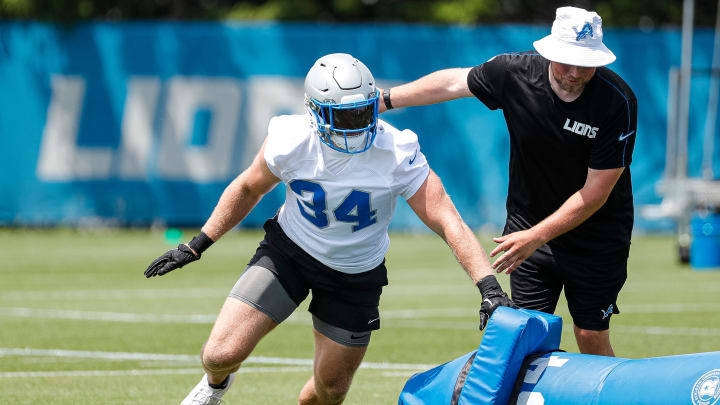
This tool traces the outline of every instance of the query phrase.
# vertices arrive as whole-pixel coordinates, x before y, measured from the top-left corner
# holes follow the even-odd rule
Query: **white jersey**
[[[429,175],[429,166],[420,149],[416,134],[409,130],[401,131],[378,119],[378,130],[373,146],[360,154],[348,154],[336,151],[324,145],[310,125],[306,115],[285,115],[272,118],[269,125],[264,156],[270,171],[287,185],[286,199],[278,214],[278,222],[289,238],[314,258],[331,268],[344,273],[358,273],[370,270],[381,264],[389,246],[388,227],[394,212],[398,196],[408,199],[419,189]]]

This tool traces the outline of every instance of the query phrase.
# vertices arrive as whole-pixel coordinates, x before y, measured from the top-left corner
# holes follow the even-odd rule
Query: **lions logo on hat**
[[[694,385],[691,394],[691,398],[693,405],[715,405],[720,397],[720,369],[715,369],[706,373],[699,378]]]
[[[576,40],[576,41],[580,41],[581,39],[585,38],[589,35],[591,37],[593,37],[593,32],[592,25],[588,22],[586,22],[583,26],[581,30],[578,32],[577,27],[573,27],[573,29],[577,35]]]
[[[556,17],[553,23],[550,34],[537,41],[533,42],[535,48],[541,56],[551,61],[574,66],[593,67],[603,66],[613,62],[617,58],[603,43],[602,19],[596,12],[574,7],[561,7],[556,10]]]

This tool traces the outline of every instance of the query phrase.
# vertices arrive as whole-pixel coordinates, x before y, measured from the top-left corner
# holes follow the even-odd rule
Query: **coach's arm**
[[[384,100],[384,97],[389,90],[390,94],[389,98],[393,108],[433,104],[465,97],[474,97],[469,88],[467,82],[469,73],[472,68],[452,68],[433,72],[412,82],[401,85],[388,90],[382,90],[381,101],[379,104],[379,111],[383,112],[387,110]]]
[[[498,246],[490,253],[493,257],[499,253],[505,252],[493,262],[493,267],[499,273],[504,271],[509,274],[545,243],[575,228],[584,222],[604,205],[625,168],[619,168],[600,170],[588,169],[585,185],[572,195],[553,213],[534,226],[526,230],[514,232],[494,239]]]
[[[502,290],[494,275],[485,252],[472,231],[462,219],[444,188],[440,179],[431,169],[428,177],[415,194],[411,197],[407,201],[418,217],[431,229],[444,239],[463,268],[480,290],[483,298],[480,313],[480,330],[484,327],[496,307],[502,305],[517,308]]]
[[[226,187],[210,217],[202,228],[200,234],[192,239],[189,243],[179,245],[176,249],[170,250],[151,263],[144,273],[146,277],[160,276],[200,258],[202,252],[223,235],[244,219],[265,194],[274,188],[280,181],[270,170],[265,162],[264,155],[265,143],[260,150],[249,167],[238,176]]]

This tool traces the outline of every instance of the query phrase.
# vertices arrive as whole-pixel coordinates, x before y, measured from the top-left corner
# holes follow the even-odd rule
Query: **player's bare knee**
[[[342,403],[346,396],[348,391],[348,387],[333,386],[331,387],[326,387],[322,388],[318,395],[323,399],[323,403],[330,405],[338,404]]]
[[[242,361],[236,361],[231,357],[218,353],[210,353],[209,355],[204,355],[202,360],[203,366],[206,370],[214,372],[219,372],[226,371],[231,372],[238,369]]]
[[[315,385],[319,395],[329,403],[334,404],[340,404],[347,394],[350,388],[351,378],[340,376],[323,377],[319,378],[316,376],[315,381]]]
[[[237,370],[242,362],[248,356],[239,351],[218,346],[205,345],[202,355],[202,362],[205,369],[212,371],[228,371],[232,372]]]

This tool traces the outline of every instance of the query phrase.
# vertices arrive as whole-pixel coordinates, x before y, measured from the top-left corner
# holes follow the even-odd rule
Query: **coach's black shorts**
[[[599,331],[608,329],[611,315],[620,313],[616,300],[627,277],[627,254],[591,257],[575,255],[558,251],[550,251],[547,246],[543,246],[522,263],[510,276],[512,300],[521,308],[532,309],[554,314],[561,291],[564,287],[570,313],[576,326],[582,329]]]
[[[383,286],[388,284],[386,267],[384,261],[374,269],[356,274],[349,274],[334,270],[318,261],[293,242],[284,232],[275,218],[266,221],[264,227],[266,234],[247,267],[257,264],[273,272],[292,300],[299,305],[312,289],[312,299],[308,310],[323,322],[348,331],[363,332],[379,329],[380,323],[378,306]],[[262,265],[270,260],[273,265]]]

